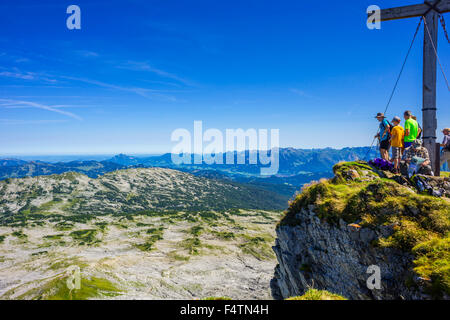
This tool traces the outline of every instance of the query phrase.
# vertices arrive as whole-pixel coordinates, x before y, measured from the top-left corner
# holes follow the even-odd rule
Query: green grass
[[[187,232],[192,235],[195,236],[197,236],[201,235],[204,231],[204,227],[200,225],[196,225],[196,226],[191,227]]]
[[[178,254],[176,251],[172,251],[167,254],[168,257],[173,259],[177,261],[188,261],[191,259],[189,258],[191,257]]]
[[[73,239],[75,241],[80,245],[91,245],[100,242],[100,240],[98,240],[96,236],[99,230],[95,229],[83,229],[85,230],[80,230],[74,231],[69,234]]]
[[[158,241],[163,239],[164,228],[165,227],[162,226],[155,228],[150,228],[146,230],[146,234],[149,235],[143,243],[136,244],[135,247],[142,251],[150,251],[154,249],[154,244]]]
[[[59,240],[65,235],[63,234],[57,234],[53,235],[47,235],[43,237],[44,239],[49,240]]]
[[[62,210],[67,212],[71,212],[75,210],[73,209],[82,202],[82,199],[76,198],[71,198],[62,206]]]
[[[0,235],[0,244],[3,243],[6,237],[6,235]]]
[[[444,290],[449,295],[450,281],[450,238],[447,234],[447,238],[435,238],[425,242],[422,242],[414,247],[412,251],[417,258],[414,262],[415,266],[414,271],[422,277],[430,280],[431,282],[430,290],[434,296],[439,297]]]
[[[441,171],[441,177],[445,177],[449,178],[450,176],[450,172],[446,171]]]
[[[102,232],[106,231],[108,224],[107,222],[96,222],[95,224]]]
[[[81,268],[82,269],[88,266],[85,262],[81,261],[79,257],[74,257],[69,259],[65,258],[56,259],[52,261],[49,265],[45,265],[47,266],[47,270],[57,271],[68,270],[66,269],[70,267],[75,265]]]
[[[179,243],[179,247],[180,247],[185,250],[191,255],[196,255],[200,254],[203,245],[200,239],[199,238],[194,236],[195,237],[192,237],[185,239]]]
[[[259,236],[253,237],[244,235],[245,242],[239,246],[243,253],[248,254],[253,256],[259,260],[267,260],[272,259],[275,257],[274,253],[272,249],[273,240],[275,240],[270,236]]]
[[[32,212],[40,213],[48,211],[56,205],[62,202],[62,200],[58,198],[54,198],[54,199],[45,203],[41,205],[34,211]]]
[[[291,297],[285,300],[347,300],[345,297],[335,294],[329,292],[325,290],[309,289],[304,295],[300,296]]]
[[[24,299],[31,300],[83,300],[107,297],[113,297],[121,294],[121,290],[109,280],[95,277],[85,278],[81,277],[81,284],[80,289],[76,289],[70,290],[67,285],[67,276],[58,276],[48,281],[44,281],[34,288],[27,291],[14,299],[20,300]],[[11,290],[1,297],[3,299],[8,299],[15,291]]]
[[[341,162],[333,166],[334,177],[333,180],[336,183],[344,183],[348,180],[348,176],[347,172],[350,170],[355,170],[360,177],[373,178],[378,178],[380,177],[379,173],[373,170],[366,162],[362,161],[352,161],[348,162]],[[356,181],[360,180],[362,179],[357,178]]]
[[[66,231],[70,230],[74,228],[74,224],[70,222],[64,221],[55,224],[55,229],[61,231]]]
[[[235,234],[233,232],[219,231],[212,231],[211,233],[220,239],[225,240],[232,240],[236,238]]]
[[[28,238],[29,237],[20,230],[18,231],[14,231],[11,235],[20,239],[23,239],[24,240]]]

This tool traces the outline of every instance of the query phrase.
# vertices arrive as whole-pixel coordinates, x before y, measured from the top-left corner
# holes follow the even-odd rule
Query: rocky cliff
[[[387,177],[385,173],[376,170],[363,162],[338,163],[334,168],[335,178],[321,181],[304,188],[291,204],[276,229],[277,237],[274,249],[279,263],[276,268],[271,284],[272,294],[275,299],[279,299],[302,295],[311,288],[326,290],[350,299],[448,299],[450,292],[450,201],[446,196],[440,198],[418,193],[416,189],[396,176]],[[380,289],[366,284],[367,280],[378,266],[380,271]],[[442,178],[438,184],[448,191],[450,187],[450,178]],[[436,178],[432,183],[436,186]]]

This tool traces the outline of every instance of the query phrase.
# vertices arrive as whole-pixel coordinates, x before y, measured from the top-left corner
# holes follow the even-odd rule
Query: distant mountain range
[[[29,161],[29,162],[13,159],[4,159],[0,161],[0,179],[11,178],[20,178],[28,176],[35,176],[44,175],[59,174],[72,171],[86,174],[90,177],[97,177],[105,173],[129,167],[112,162],[106,161],[77,161],[52,163],[37,161]]]
[[[351,161],[368,157],[375,157],[377,153],[375,149],[369,151],[369,147],[357,147],[353,148],[333,149],[332,148],[318,149],[308,149],[280,148],[279,153],[279,169],[278,176],[290,176],[304,173],[327,172],[331,172],[332,165],[340,161]],[[245,153],[245,164],[237,164],[233,165],[225,164],[225,156],[228,154],[218,154],[216,157],[223,159],[223,164],[216,164],[208,165],[204,163],[200,165],[183,165],[177,166],[172,163],[171,154],[169,153],[158,156],[144,157],[138,157],[121,154],[117,155],[105,161],[112,162],[123,165],[137,165],[178,168],[212,169],[227,172],[227,175],[234,173],[240,174],[244,173],[258,176],[262,165],[258,164],[249,164],[249,151],[232,153],[236,160],[236,157]],[[194,155],[190,155],[192,164]]]
[[[95,178],[106,173],[127,168],[154,167],[169,168],[212,179],[233,181],[255,186],[276,192],[285,196],[290,196],[304,184],[325,177],[332,177],[332,166],[339,161],[351,161],[368,157],[372,158],[376,156],[376,150],[368,147],[357,147],[353,148],[333,149],[329,148],[321,149],[305,149],[283,148],[279,149],[279,170],[277,175],[271,176],[260,176],[261,164],[249,164],[249,151],[240,153],[234,152],[233,157],[244,153],[246,164],[190,164],[175,165],[172,161],[172,157],[170,153],[154,156],[140,157],[120,154],[103,161],[87,160],[51,163],[42,161],[26,161],[19,159],[0,159],[0,180],[8,178],[19,178],[29,176],[59,174],[72,171],[82,173],[91,178]],[[225,154],[221,154],[216,157],[225,157]]]

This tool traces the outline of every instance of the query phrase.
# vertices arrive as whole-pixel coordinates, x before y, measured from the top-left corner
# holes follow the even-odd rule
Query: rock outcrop
[[[446,199],[417,194],[415,190],[389,179],[363,162],[340,163],[334,167],[335,179],[318,182],[305,188],[292,203],[277,227],[277,237],[274,249],[279,263],[276,268],[271,284],[272,294],[275,299],[285,299],[289,297],[302,295],[311,288],[328,291],[352,299],[428,299],[433,298],[448,299],[450,284],[450,238],[450,202]],[[374,268],[380,271],[380,288],[371,286]],[[448,177],[437,182],[441,186],[449,183]]]

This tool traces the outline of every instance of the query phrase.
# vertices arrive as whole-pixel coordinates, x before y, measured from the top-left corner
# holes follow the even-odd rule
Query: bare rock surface
[[[281,212],[273,211],[282,205],[281,198],[272,200],[272,192],[229,182],[202,178],[174,170],[159,168],[138,168],[111,172],[94,179],[79,173],[70,172],[56,175],[0,180],[0,299],[198,299],[210,296],[224,296],[236,299],[271,299],[269,284],[277,261],[271,248],[274,244],[275,226]],[[78,267],[80,271],[81,288],[71,290],[66,284]]]
[[[174,214],[169,218],[163,214],[158,216],[135,215],[131,220],[118,216],[108,216],[96,217],[87,222],[74,224],[69,230],[63,231],[58,227],[58,222],[47,222],[41,226],[12,227],[0,226],[0,235],[4,238],[0,246],[0,299],[51,299],[65,298],[60,294],[68,275],[67,270],[72,266],[80,267],[82,279],[101,279],[113,285],[117,290],[116,294],[110,295],[99,286],[96,294],[87,298],[104,299],[199,299],[211,296],[223,296],[235,299],[271,299],[269,284],[277,261],[271,250],[274,239],[274,223],[279,217],[279,213],[273,212],[239,211],[234,214],[205,220],[193,213],[190,223],[182,219],[183,213]],[[80,239],[72,233],[87,230],[96,230],[93,239]]]

